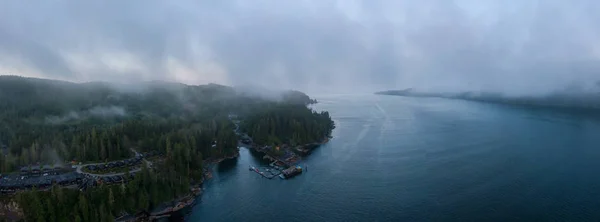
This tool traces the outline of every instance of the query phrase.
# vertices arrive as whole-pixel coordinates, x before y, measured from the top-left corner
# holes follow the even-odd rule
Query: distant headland
[[[565,108],[588,109],[600,109],[600,91],[596,92],[560,92],[539,96],[507,96],[500,93],[480,92],[474,92],[470,91],[454,93],[441,93],[420,91],[412,88],[406,88],[408,89],[396,90],[389,90],[377,92],[374,94],[381,95],[387,95],[413,97],[429,97],[455,99],[495,103],[531,106]]]

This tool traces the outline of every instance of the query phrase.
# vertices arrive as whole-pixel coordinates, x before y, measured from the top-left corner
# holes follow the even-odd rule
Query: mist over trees
[[[236,147],[236,137],[227,115],[233,112],[248,116],[260,115],[262,110],[273,113],[271,106],[287,107],[291,110],[297,110],[288,114],[292,116],[299,112],[304,112],[302,122],[312,118],[313,114],[304,105],[315,102],[303,93],[295,91],[281,93],[276,100],[238,91],[230,87],[215,84],[196,86],[165,82],[145,82],[130,88],[123,85],[113,85],[106,83],[90,83],[76,84],[68,82],[10,76],[0,76],[0,109],[4,111],[0,116],[0,143],[5,149],[6,155],[1,155],[0,168],[2,172],[14,171],[19,166],[42,163],[51,164],[74,160],[78,162],[119,160],[131,156],[131,149],[135,148],[141,151],[157,150],[166,153],[180,149],[192,149],[207,158],[234,154]],[[316,130],[310,133],[326,135],[325,130]],[[218,145],[216,149],[208,149],[215,139]],[[306,139],[315,139],[314,135]]]
[[[161,160],[154,163],[151,170],[146,167],[131,180],[120,185],[104,185],[83,191],[53,187],[50,192],[33,190],[19,193],[15,198],[23,209],[28,221],[110,221],[115,217],[124,213],[134,214],[140,211],[153,209],[161,204],[189,193],[190,186],[202,182],[205,161],[234,156],[238,151],[238,137],[235,132],[235,126],[229,118],[230,113],[238,115],[243,123],[242,131],[246,131],[260,144],[287,143],[293,145],[318,142],[331,134],[334,124],[327,112],[316,113],[306,106],[316,101],[297,91],[280,92],[275,99],[216,84],[194,86],[167,82],[143,82],[138,85],[121,85],[97,82],[76,84],[68,82],[12,76],[0,76],[0,135],[0,173],[11,173],[21,167],[42,164],[62,164],[69,161],[82,162],[104,162],[131,158],[135,152],[157,152],[162,155]]]

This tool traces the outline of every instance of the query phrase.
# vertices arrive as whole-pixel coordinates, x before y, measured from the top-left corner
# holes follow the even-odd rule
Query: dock
[[[270,179],[272,179],[282,174],[282,171],[279,170],[274,168],[264,167],[258,167],[250,166],[249,170],[252,171],[253,171],[258,174],[265,178]]]
[[[288,179],[296,176],[302,173],[303,172],[303,168],[302,167],[298,165],[298,166],[288,168],[282,171],[280,172],[282,172],[280,176],[283,179]]]

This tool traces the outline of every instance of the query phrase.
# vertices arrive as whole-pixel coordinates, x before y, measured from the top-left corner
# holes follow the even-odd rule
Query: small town
[[[52,186],[57,185],[69,189],[77,189],[81,191],[95,187],[101,184],[111,185],[122,184],[134,179],[137,172],[141,171],[144,163],[147,167],[152,167],[152,163],[149,159],[159,161],[163,154],[153,151],[140,154],[134,151],[135,157],[123,160],[104,163],[74,164],[75,162],[62,164],[46,165],[35,165],[22,167],[19,172],[15,172],[7,174],[0,174],[0,194],[5,195],[13,195],[19,192],[35,189],[44,191],[52,188]],[[187,206],[193,205],[195,201],[195,197],[201,193],[201,188],[194,187],[190,190],[190,194],[173,201],[165,203],[149,212],[140,212],[146,215],[124,215],[120,218],[116,218],[117,221],[133,221],[137,218],[144,217],[151,220],[166,217],[171,213],[179,210]]]
[[[136,172],[140,172],[142,164],[146,164],[151,167],[151,163],[144,158],[159,157],[162,155],[157,152],[150,152],[139,154],[136,151],[134,158],[104,163],[76,164],[73,162],[63,164],[59,163],[52,165],[41,165],[23,166],[19,172],[15,172],[8,174],[0,175],[0,192],[3,194],[13,194],[20,191],[31,190],[31,189],[46,190],[50,188],[55,184],[66,188],[78,189],[82,190],[102,184],[117,184],[124,183],[133,178]]]

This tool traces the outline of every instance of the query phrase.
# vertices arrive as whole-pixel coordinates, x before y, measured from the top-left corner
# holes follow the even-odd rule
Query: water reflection
[[[218,173],[224,173],[232,170],[237,166],[238,162],[238,158],[234,158],[232,159],[228,159],[221,162],[217,165],[216,169]]]
[[[267,160],[262,158],[266,155],[265,154],[257,151],[253,149],[248,149],[251,156],[255,161],[260,163],[261,164],[268,164],[271,163]]]

